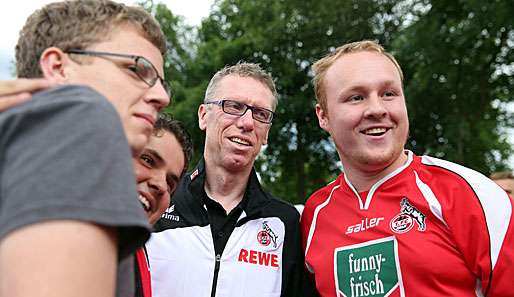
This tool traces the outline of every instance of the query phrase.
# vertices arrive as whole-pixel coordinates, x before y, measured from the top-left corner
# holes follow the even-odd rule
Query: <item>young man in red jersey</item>
[[[397,61],[378,44],[371,41],[362,41],[343,45],[313,65],[314,81],[317,100],[316,110],[320,127],[328,132],[334,140],[343,168],[343,173],[333,182],[313,194],[306,203],[301,220],[306,265],[313,275],[318,292],[323,296],[512,296],[511,277],[514,273],[514,238],[512,204],[507,195],[494,182],[477,172],[450,162],[426,156],[417,156],[404,148],[409,132],[408,116],[403,90],[403,74]]]

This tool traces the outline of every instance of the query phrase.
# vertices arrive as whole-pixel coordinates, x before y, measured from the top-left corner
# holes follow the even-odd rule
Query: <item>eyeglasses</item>
[[[72,54],[94,56],[109,56],[113,57],[133,59],[134,64],[127,67],[128,69],[132,71],[143,81],[150,87],[153,87],[156,83],[159,79],[167,94],[171,97],[171,90],[168,83],[159,75],[157,70],[153,64],[148,60],[142,56],[123,54],[114,53],[97,51],[89,51],[77,49],[70,49],[65,51],[65,53]]]
[[[220,100],[216,101],[209,101],[204,104],[212,104],[221,105],[223,112],[233,115],[239,116],[243,116],[249,108],[252,112],[252,118],[260,122],[268,124],[272,122],[274,116],[274,112],[270,110],[264,108],[251,106],[241,102],[233,100]]]

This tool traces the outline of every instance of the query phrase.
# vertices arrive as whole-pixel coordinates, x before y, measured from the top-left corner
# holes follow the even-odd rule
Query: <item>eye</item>
[[[242,113],[246,108],[245,104],[235,101],[230,100],[226,100],[224,106],[225,110],[232,112]]]
[[[387,99],[394,99],[390,97],[395,97],[397,96],[396,92],[392,91],[386,91],[383,93],[383,97],[385,97]]]
[[[138,74],[139,71],[138,70],[136,65],[131,65],[127,66],[127,68],[128,69],[132,72],[136,74]]]
[[[351,102],[357,101],[361,101],[364,100],[364,96],[360,95],[352,95],[348,97],[346,101]]]
[[[154,159],[151,156],[144,154],[140,156],[140,161],[141,159],[143,163],[144,163],[149,167],[153,167],[155,163]]]
[[[137,62],[135,66],[136,68],[136,72],[140,77],[146,81],[150,81],[151,80],[155,77],[153,69],[151,65],[146,61],[142,59]]]

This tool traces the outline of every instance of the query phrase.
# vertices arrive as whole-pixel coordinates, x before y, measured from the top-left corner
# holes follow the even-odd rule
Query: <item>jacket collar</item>
[[[247,200],[246,206],[244,208],[245,213],[249,216],[256,214],[266,204],[270,201],[269,195],[265,192],[263,190],[257,176],[255,169],[252,168],[244,195],[243,199]],[[205,193],[204,187],[206,175],[205,166],[205,160],[202,158],[194,170],[184,178],[188,178],[187,191],[191,193],[193,199],[195,204],[201,204],[203,209],[203,203],[202,198]]]

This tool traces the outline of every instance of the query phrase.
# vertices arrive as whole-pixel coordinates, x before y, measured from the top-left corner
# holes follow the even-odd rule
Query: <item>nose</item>
[[[159,111],[160,111],[171,103],[171,99],[164,87],[164,86],[160,80],[156,80],[158,81],[150,88],[149,89],[146,95],[148,99],[147,98],[147,102],[154,106],[158,112]]]
[[[245,131],[253,131],[255,122],[254,124],[253,114],[251,109],[247,109],[244,114],[239,117],[237,121],[237,126],[241,128]]]
[[[365,117],[382,118],[387,115],[387,110],[381,97],[376,94],[371,94],[368,99],[366,109],[364,115]]]
[[[168,186],[166,180],[165,174],[157,173],[156,173],[148,180],[148,185],[153,194],[157,195],[161,195],[167,191]]]

